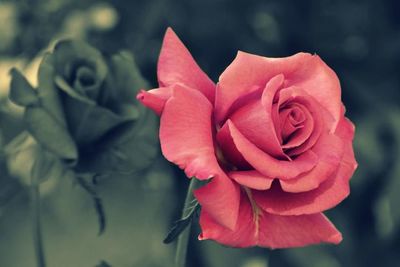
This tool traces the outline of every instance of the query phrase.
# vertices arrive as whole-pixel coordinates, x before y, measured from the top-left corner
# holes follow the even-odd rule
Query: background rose
[[[32,87],[16,68],[11,71],[12,77],[10,97],[16,104],[26,107],[24,117],[29,131],[38,142],[61,159],[83,172],[101,172],[117,170],[137,170],[148,165],[155,153],[155,149],[148,143],[155,143],[154,136],[148,133],[154,126],[155,119],[142,108],[133,104],[131,100],[135,97],[137,89],[146,85],[135,65],[132,55],[127,52],[122,52],[110,57],[104,57],[99,51],[82,41],[70,40],[65,40],[57,43],[53,52],[45,55],[40,65],[38,73],[38,86],[36,90]],[[141,158],[130,160],[128,154],[132,151],[143,154]]]
[[[344,109],[341,103],[340,84],[335,74],[318,56],[302,53],[286,58],[266,58],[241,52],[221,76],[216,86],[201,70],[175,34],[169,28],[165,37],[158,64],[158,77],[160,88],[139,93],[138,99],[161,116],[160,131],[161,148],[165,157],[185,170],[187,176],[203,180],[212,178],[210,183],[194,192],[202,208],[200,222],[202,232],[199,239],[213,239],[223,244],[239,247],[246,247],[255,245],[276,248],[299,246],[322,242],[339,243],[342,239],[341,234],[321,212],[339,204],[349,193],[348,182],[356,167],[352,146],[354,127],[344,116]]]

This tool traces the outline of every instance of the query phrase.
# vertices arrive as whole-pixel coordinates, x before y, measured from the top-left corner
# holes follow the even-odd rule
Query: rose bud
[[[200,221],[201,231],[200,240],[211,239],[228,246],[239,247],[259,246],[273,248],[297,247],[324,242],[338,244],[342,239],[342,235],[322,213],[340,203],[349,193],[349,180],[357,166],[354,156],[352,144],[354,125],[344,116],[345,110],[341,101],[341,88],[336,74],[316,55],[300,53],[284,58],[270,58],[239,52],[234,60],[221,75],[217,85],[200,69],[186,48],[172,30],[167,29],[158,62],[158,74],[159,88],[139,92],[137,99],[160,115],[160,139],[163,155],[184,170],[187,176],[193,179],[210,180],[206,185],[193,192],[201,206]]]
[[[11,70],[12,79],[10,93],[10,99],[18,105],[25,107],[24,118],[29,132],[40,145],[79,172],[90,172],[97,173],[117,171],[129,171],[136,170],[146,167],[151,161],[156,151],[151,144],[157,141],[151,133],[155,123],[155,115],[150,115],[139,105],[135,105],[133,101],[138,88],[143,88],[146,84],[136,67],[132,55],[127,52],[122,52],[110,57],[104,57],[99,51],[82,41],[70,40],[64,40],[57,43],[53,51],[45,55],[39,67],[37,88],[33,88],[19,71],[15,69]]]

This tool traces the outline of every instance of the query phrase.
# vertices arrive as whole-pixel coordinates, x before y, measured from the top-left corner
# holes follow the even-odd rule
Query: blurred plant
[[[8,158],[8,165],[11,172],[22,179],[23,183],[32,185],[33,200],[38,200],[39,184],[52,178],[74,178],[92,196],[99,217],[100,235],[105,227],[105,218],[101,200],[95,189],[98,177],[110,176],[116,173],[132,173],[148,167],[156,154],[155,117],[134,101],[138,89],[145,87],[146,83],[137,69],[132,55],[127,52],[121,52],[110,57],[105,57],[97,50],[84,42],[75,40],[63,40],[56,44],[53,52],[45,54],[38,70],[38,85],[35,89],[17,69],[10,70],[12,78],[9,98],[16,104],[24,108],[23,120],[26,130],[9,143],[5,150]],[[36,227],[36,240],[40,239],[40,226],[38,221]],[[36,203],[35,214],[37,219],[40,213]],[[40,262],[38,266],[44,266],[43,258]],[[43,253],[39,251],[38,258],[43,257]],[[40,250],[41,244],[37,244]]]

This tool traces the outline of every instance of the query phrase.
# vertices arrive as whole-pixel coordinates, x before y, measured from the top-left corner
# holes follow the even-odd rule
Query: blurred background
[[[223,247],[210,241],[197,242],[198,227],[192,230],[188,267],[236,266],[241,267],[281,267],[400,266],[400,134],[400,2],[395,0],[345,1],[322,0],[306,1],[272,0],[263,1],[247,0],[230,1],[226,0],[149,1],[41,0],[0,0],[0,149],[21,131],[21,111],[7,101],[10,68],[17,65],[34,83],[39,58],[51,42],[63,37],[83,38],[107,54],[123,49],[132,51],[145,78],[156,88],[156,64],[163,35],[167,27],[171,26],[185,43],[202,68],[216,81],[220,72],[235,58],[237,50],[273,57],[286,56],[302,51],[316,53],[335,70],[341,80],[343,100],[347,108],[347,115],[356,125],[355,150],[359,166],[351,182],[351,195],[337,207],[326,213],[345,237],[339,246],[321,245],[304,248],[272,251],[260,248],[236,249]],[[90,197],[70,180],[53,178],[42,185],[44,238],[48,267],[120,266],[125,267],[169,266],[173,259],[174,244],[164,245],[162,241],[173,221],[178,218],[188,183],[181,172],[159,156],[147,170],[102,181],[99,186],[108,221],[105,234],[98,236],[97,220]],[[1,153],[0,158],[0,267],[35,267],[30,217],[29,192],[24,176],[24,165],[6,169],[6,163]],[[29,157],[23,160],[29,165]]]

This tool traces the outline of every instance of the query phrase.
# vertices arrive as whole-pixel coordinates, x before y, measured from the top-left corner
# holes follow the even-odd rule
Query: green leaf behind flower
[[[39,106],[35,106],[31,107],[26,108],[24,117],[29,131],[39,143],[52,152],[56,155],[64,159],[74,161],[78,159],[78,153],[77,148],[74,142],[68,132],[66,128],[61,125],[58,121],[43,108]]]
[[[195,199],[193,203],[189,208],[185,217],[175,222],[173,226],[167,236],[163,241],[166,245],[172,242],[189,226],[192,221],[193,218],[199,209],[200,207],[199,203]],[[191,178],[194,179],[196,178]]]
[[[81,168],[85,170],[87,169],[102,173],[133,173],[145,169],[153,162],[154,158],[158,151],[158,137],[157,133],[158,119],[152,112],[147,110],[140,117],[137,121],[129,122],[122,125],[106,135],[101,141],[82,153],[79,162]]]
[[[31,171],[31,175],[36,178],[31,180],[39,183],[39,184],[48,180],[52,178],[62,178],[67,174],[68,170],[66,166],[61,162],[59,158],[56,157],[51,153],[40,147],[37,147],[34,162]]]
[[[99,235],[103,234],[106,228],[106,219],[105,212],[102,199],[101,199],[93,185],[92,185],[84,178],[91,178],[92,182],[94,180],[95,174],[92,175],[90,174],[86,175],[77,175],[76,177],[77,181],[82,188],[90,195],[93,201],[96,213],[98,218],[99,228]]]
[[[135,62],[132,54],[126,51],[124,51],[112,56],[110,62],[110,72],[111,74],[108,78],[106,82],[109,90],[102,95],[102,101],[107,102],[107,99],[115,99],[114,101],[120,102],[124,102],[133,103],[136,101],[136,95],[139,90],[144,88],[148,88],[149,86],[145,79],[142,76]]]
[[[35,105],[39,103],[39,99],[36,91],[30,84],[22,74],[17,69],[13,68],[10,72],[12,78],[11,79],[10,91],[9,96],[10,100],[14,102],[16,104],[22,106]]]
[[[82,101],[78,99],[70,97],[64,97],[64,108],[67,119],[69,123],[69,129],[74,139],[80,147],[83,146],[91,145],[115,127],[124,123],[136,119],[134,118],[119,116],[110,110],[95,104],[91,104],[86,101]]]
[[[56,70],[54,66],[54,55],[47,53],[43,58],[38,71],[38,91],[39,97],[41,101],[41,105],[56,119],[57,122],[63,126],[66,126],[66,122],[62,108],[61,99],[60,101],[59,91],[56,87],[54,80],[54,76],[56,75]]]
[[[78,100],[86,103],[90,105],[95,105],[96,103],[92,99],[85,97],[85,95],[78,92],[67,83],[61,76],[57,75],[56,75],[54,79],[55,83],[58,87],[61,90],[69,96]]]

